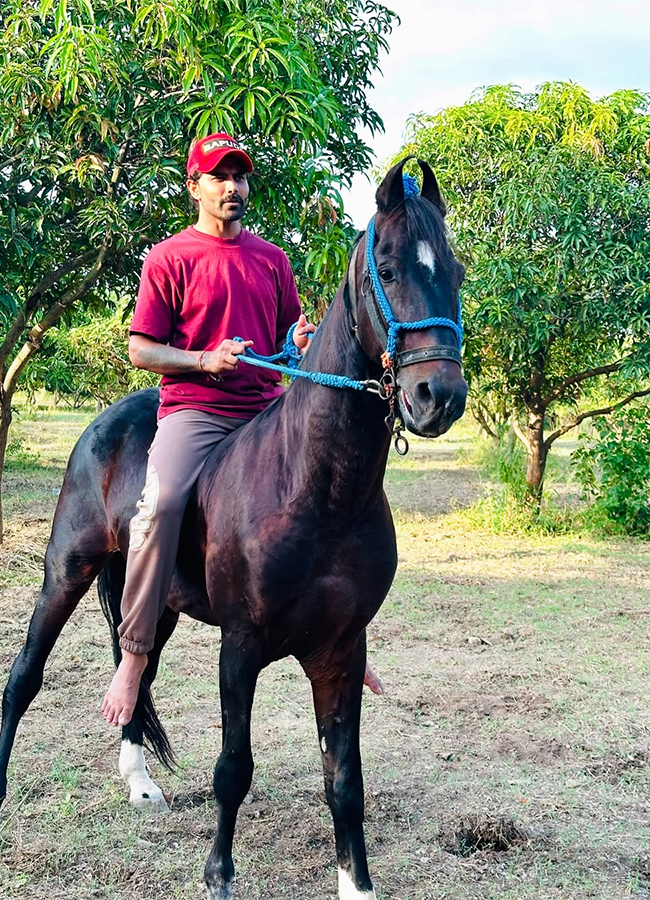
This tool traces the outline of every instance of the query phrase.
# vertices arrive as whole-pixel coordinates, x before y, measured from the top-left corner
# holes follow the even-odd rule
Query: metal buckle
[[[384,371],[380,380],[380,384],[382,389],[382,398],[389,401],[396,391],[397,386],[394,368],[390,367]]]
[[[382,375],[380,381],[369,379],[362,382],[368,391],[377,395],[383,400],[388,401],[394,396],[396,388],[396,383],[394,371],[388,368]]]
[[[379,381],[369,379],[362,382],[366,390],[370,393],[378,395],[384,399],[382,386]]]

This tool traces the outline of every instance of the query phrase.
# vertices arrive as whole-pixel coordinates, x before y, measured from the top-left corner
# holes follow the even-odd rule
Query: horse
[[[182,612],[222,630],[219,669],[223,745],[213,773],[217,813],[216,834],[204,871],[209,900],[231,900],[234,875],[232,847],[237,812],[251,785],[253,770],[249,722],[256,684],[261,669],[284,656],[295,655],[311,683],[327,798],[334,824],[340,900],[375,899],[367,862],[363,828],[364,796],[359,741],[361,700],[366,660],[366,629],[389,591],[397,566],[396,538],[383,483],[396,412],[412,433],[427,437],[442,435],[463,414],[467,393],[458,346],[459,290],[465,272],[449,246],[444,225],[445,207],[434,173],[421,159],[422,193],[405,192],[405,158],[390,170],[376,191],[377,211],[368,231],[358,237],[345,277],[299,370],[348,378],[369,390],[338,390],[300,377],[263,413],[218,445],[206,462],[185,512],[172,586],[148,660],[132,721],[123,728],[119,766],[136,807],[164,808],[163,794],[147,773],[143,749],[145,741],[166,765],[174,763],[171,749],[149,693],[162,652]],[[6,796],[8,763],[19,722],[42,685],[45,662],[65,624],[97,575],[101,605],[111,625],[116,665],[120,654],[117,638],[130,523],[145,478],[147,451],[155,433],[158,391],[154,388],[126,396],[96,418],[79,439],[72,453],[57,506],[44,565],[44,580],[24,645],[13,663],[3,697],[0,737],[0,803]]]

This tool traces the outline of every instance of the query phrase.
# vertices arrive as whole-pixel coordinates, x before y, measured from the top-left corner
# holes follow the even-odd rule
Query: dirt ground
[[[578,535],[550,537],[493,536],[473,530],[462,510],[481,493],[477,471],[456,459],[473,435],[462,430],[438,442],[416,442],[406,460],[392,459],[387,483],[398,530],[401,566],[392,592],[369,631],[369,658],[387,685],[385,697],[365,696],[362,729],[369,859],[378,900],[549,900],[650,898],[649,733],[650,546],[636,541],[599,541]],[[171,801],[172,812],[152,818],[130,809],[117,770],[119,735],[105,726],[97,710],[113,669],[106,627],[93,594],[85,598],[56,647],[47,668],[44,687],[21,725],[12,760],[10,790],[0,821],[0,898],[40,900],[144,900],[203,897],[202,871],[214,828],[211,773],[220,745],[217,676],[219,631],[183,618],[166,652],[155,688],[155,700],[178,756],[179,770],[172,776],[151,759],[152,773]],[[235,845],[236,899],[335,900],[336,876],[331,820],[325,804],[309,687],[295,660],[285,660],[262,672],[253,715],[255,782],[240,815]],[[0,681],[20,648],[38,588],[39,566],[56,492],[55,453],[43,485],[31,492],[33,476],[15,476],[7,541],[0,553]]]

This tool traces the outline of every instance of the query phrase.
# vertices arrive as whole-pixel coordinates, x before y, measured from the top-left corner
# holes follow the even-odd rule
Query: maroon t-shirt
[[[244,229],[236,239],[223,239],[204,234],[191,227],[154,246],[145,259],[131,331],[184,350],[214,350],[223,340],[237,337],[254,341],[253,351],[266,355],[275,353],[277,344],[283,341],[289,328],[300,316],[300,304],[288,257],[277,247]],[[217,382],[201,372],[162,376],[160,418],[179,409],[199,409],[231,417],[249,419],[266,408],[282,391],[279,373],[241,363],[234,372],[222,373],[223,381]]]

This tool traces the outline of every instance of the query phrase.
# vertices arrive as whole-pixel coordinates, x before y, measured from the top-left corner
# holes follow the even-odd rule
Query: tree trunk
[[[530,411],[527,429],[528,447],[528,461],[526,479],[531,500],[538,509],[541,501],[546,462],[548,450],[544,442],[544,425],[545,417],[544,412]]]
[[[2,482],[5,458],[8,441],[9,428],[11,423],[11,402],[0,385],[0,544],[2,544],[4,535],[3,530],[2,486]]]

